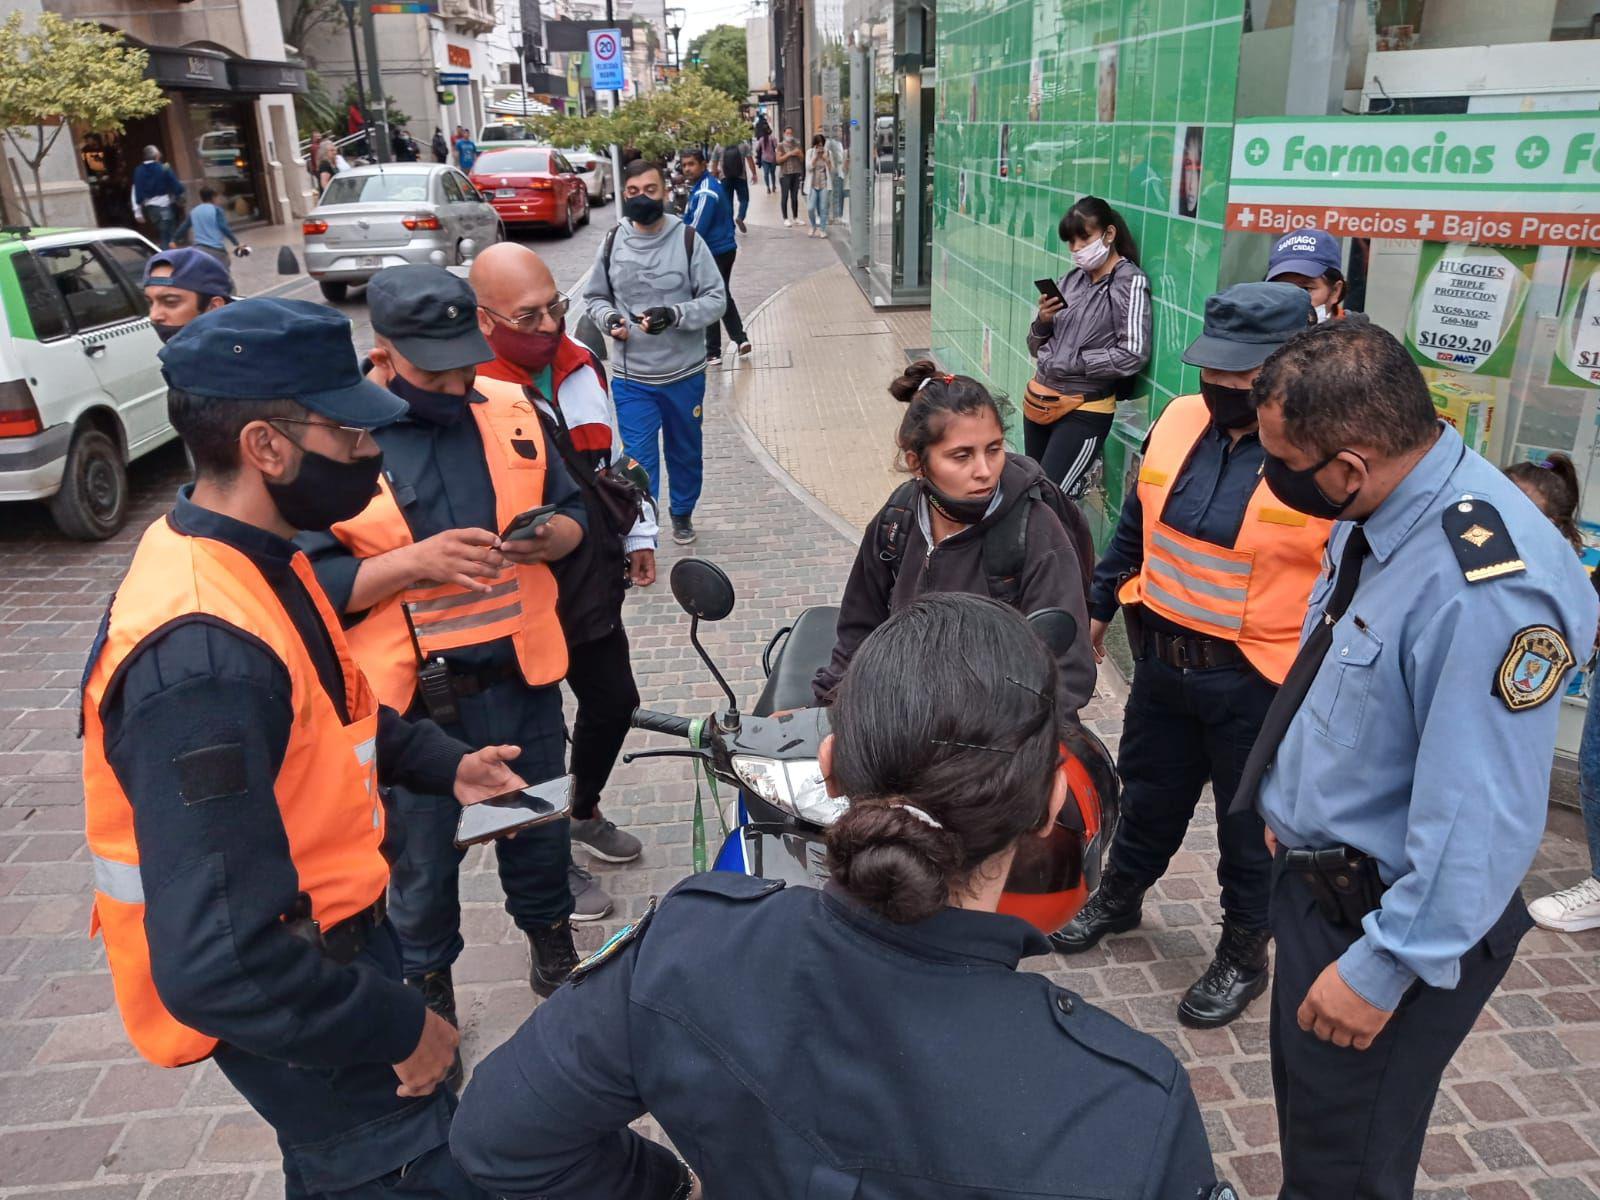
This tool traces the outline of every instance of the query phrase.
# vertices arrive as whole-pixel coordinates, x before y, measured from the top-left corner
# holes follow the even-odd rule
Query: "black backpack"
[[[1002,518],[984,532],[983,559],[986,582],[991,597],[1021,611],[1021,574],[1025,565],[1028,521],[1034,500],[1043,501],[1055,513],[1068,534],[1078,556],[1086,604],[1094,565],[1092,534],[1080,509],[1051,481],[1039,477],[1029,485],[1024,500],[1011,506]],[[907,532],[916,521],[915,504],[920,483],[911,479],[897,487],[878,517],[875,540],[879,559],[889,565],[892,586],[903,556]]]

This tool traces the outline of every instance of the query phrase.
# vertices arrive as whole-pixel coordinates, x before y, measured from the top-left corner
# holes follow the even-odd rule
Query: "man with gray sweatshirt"
[[[660,438],[670,476],[670,511],[673,540],[682,546],[696,540],[691,518],[702,488],[702,419],[706,368],[705,329],[721,319],[727,302],[726,288],[711,251],[695,232],[665,210],[666,185],[662,167],[639,159],[624,169],[623,222],[605,238],[581,299],[586,314],[616,342],[611,356],[612,386],[624,448],[648,473],[652,495],[660,496]]]

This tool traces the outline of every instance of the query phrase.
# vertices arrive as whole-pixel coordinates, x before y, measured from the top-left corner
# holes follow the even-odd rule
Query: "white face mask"
[[[1103,264],[1110,252],[1109,248],[1103,240],[1096,240],[1079,249],[1073,251],[1073,259],[1078,267],[1086,271],[1093,271]]]
[[[1330,306],[1325,304],[1314,305],[1315,315],[1319,324],[1325,322],[1330,319],[1331,313]]]

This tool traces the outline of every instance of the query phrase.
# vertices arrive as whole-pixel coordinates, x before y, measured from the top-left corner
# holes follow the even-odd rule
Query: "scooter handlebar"
[[[663,713],[643,708],[637,708],[632,712],[631,723],[634,728],[656,732],[686,739],[690,736],[691,719],[672,714]]]

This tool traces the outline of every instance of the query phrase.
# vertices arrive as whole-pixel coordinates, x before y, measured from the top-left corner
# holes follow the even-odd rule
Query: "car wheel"
[[[120,449],[112,438],[100,430],[86,427],[77,431],[70,444],[60,489],[50,501],[51,516],[62,533],[77,540],[103,540],[115,534],[125,524],[129,499],[128,480]]]
[[[579,223],[584,226],[589,226],[592,214],[592,207],[589,201],[586,192],[584,198],[584,210],[582,218]]]
[[[565,221],[562,232],[564,237],[570,237],[574,235],[576,228],[576,222],[572,205],[570,199],[565,210]]]
[[[495,242],[502,242],[508,240],[508,234],[507,229],[503,221],[497,219]]]
[[[348,293],[348,282],[319,282],[319,287],[325,300],[332,304],[338,304],[344,302]]]

